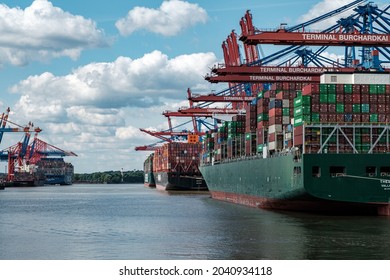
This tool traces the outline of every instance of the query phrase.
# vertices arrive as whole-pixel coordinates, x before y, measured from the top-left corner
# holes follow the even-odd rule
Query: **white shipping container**
[[[269,131],[270,135],[272,133],[276,133],[274,132],[278,133],[283,132],[283,128],[281,124],[276,124],[274,125],[270,125],[269,127]]]
[[[353,75],[353,84],[389,84],[390,82],[390,74],[378,74],[356,73],[354,74]]]
[[[286,125],[290,123],[290,117],[288,116],[283,116],[283,120],[282,121],[283,125]]]
[[[355,73],[351,74],[345,73],[344,74],[340,73],[336,74],[335,73],[331,74],[325,74],[321,75],[320,79],[320,83],[331,84],[390,84],[390,74],[386,73]]]
[[[276,141],[272,141],[274,142],[269,142],[268,145],[268,147],[270,151],[275,150],[276,146]]]
[[[283,98],[282,103],[283,108],[289,108],[290,104],[290,100],[286,99],[284,99]]]

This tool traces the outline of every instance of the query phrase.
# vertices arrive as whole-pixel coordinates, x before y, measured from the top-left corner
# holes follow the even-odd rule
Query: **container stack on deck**
[[[153,172],[155,183],[157,188],[165,190],[207,190],[206,184],[199,170],[200,156],[202,149],[202,145],[198,140],[197,136],[188,139],[189,143],[179,142],[174,142],[166,143],[162,146],[155,149],[153,159]]]
[[[257,105],[250,104],[246,106],[246,116],[234,116],[231,121],[225,122],[218,129],[209,132],[205,142],[203,163],[207,163],[257,154],[261,154],[265,151],[273,153],[294,147],[300,147],[307,153],[317,153],[325,142],[322,152],[350,153],[355,151],[347,139],[353,139],[357,152],[367,153],[383,131],[383,128],[375,127],[375,125],[389,123],[390,107],[390,84],[334,84],[330,83],[318,84],[286,83],[274,83],[270,89],[259,92],[256,101]],[[381,137],[373,149],[372,153],[383,153],[389,148],[385,137]],[[332,133],[335,124],[340,125],[359,125],[358,128],[349,127],[344,129],[346,135]],[[362,128],[362,124],[368,126]],[[257,125],[254,124],[257,118]]]
[[[193,143],[174,142],[170,143],[167,143],[160,147],[156,149],[153,159],[153,172],[159,172],[161,171],[166,172],[196,173],[198,173],[199,155],[202,147],[200,143]]]

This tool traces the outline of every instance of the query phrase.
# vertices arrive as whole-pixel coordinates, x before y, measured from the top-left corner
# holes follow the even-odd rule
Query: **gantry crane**
[[[390,62],[390,52],[387,47],[390,46],[390,23],[387,17],[389,6],[382,10],[371,3],[361,6],[357,5],[364,1],[355,1],[349,4],[307,22],[289,28],[283,27],[273,31],[261,31],[255,28],[252,22],[252,16],[248,10],[240,22],[242,32],[240,39],[243,43],[247,60],[245,64],[238,65],[225,59],[225,65],[219,65],[213,68],[210,75],[204,77],[211,82],[239,82],[243,83],[297,81],[316,83],[323,72],[344,72],[348,73],[366,69],[389,72],[381,66],[380,54]],[[356,13],[344,19],[340,19],[336,24],[320,32],[305,32],[306,27],[352,8]],[[282,44],[293,45],[269,56],[256,60],[252,60],[256,55],[255,47],[261,44]],[[320,54],[330,46],[346,46],[344,65],[339,61],[333,61]],[[355,47],[361,46],[362,61],[357,60]],[[322,46],[315,52],[305,47],[305,46],[318,45]],[[266,65],[275,61],[279,61],[278,65],[272,66]],[[282,60],[283,56],[289,56],[288,61]],[[291,54],[295,54],[295,58],[291,58]],[[226,51],[223,47],[224,57]],[[300,64],[297,59],[301,59]]]

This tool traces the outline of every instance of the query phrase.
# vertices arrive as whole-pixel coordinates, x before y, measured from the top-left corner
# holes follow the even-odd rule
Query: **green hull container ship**
[[[387,83],[375,84],[314,84],[292,88],[290,84],[272,84],[272,88],[258,95],[257,104],[257,114],[268,118],[256,118],[257,124],[255,129],[249,127],[249,121],[253,124],[250,116],[246,116],[247,123],[245,133],[227,137],[224,127],[208,132],[202,155],[200,170],[213,198],[234,203],[260,208],[343,214],[365,214],[390,215],[390,118],[390,87]],[[387,74],[373,77],[377,80],[390,78]]]
[[[357,214],[372,214],[389,215],[390,180],[389,173],[385,172],[387,176],[381,176],[378,171],[389,170],[390,166],[389,155],[383,154],[304,154],[299,157],[289,154],[267,158],[259,158],[255,157],[211,165],[202,165],[200,169],[207,183],[212,198],[254,207],[287,210],[318,212],[325,212]]]

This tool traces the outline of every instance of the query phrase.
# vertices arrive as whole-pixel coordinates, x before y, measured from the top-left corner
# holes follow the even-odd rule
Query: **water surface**
[[[390,259],[390,221],[389,217],[365,216],[330,216],[261,210],[214,200],[207,193],[199,194],[178,193],[174,194],[147,188],[140,184],[118,185],[76,185],[70,186],[39,187],[31,188],[9,188],[0,192],[0,259],[19,260],[43,260],[126,259],[148,260],[155,259],[198,259],[209,260],[238,259],[270,259],[274,260],[303,259]]]

